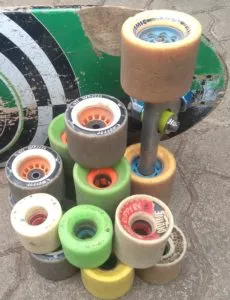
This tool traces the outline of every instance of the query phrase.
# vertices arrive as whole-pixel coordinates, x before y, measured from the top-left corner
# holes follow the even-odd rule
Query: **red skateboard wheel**
[[[114,252],[120,261],[134,268],[147,268],[156,264],[161,259],[165,246],[173,228],[174,221],[170,210],[161,200],[147,195],[140,195],[131,196],[123,200],[119,205],[116,211],[115,220]]]

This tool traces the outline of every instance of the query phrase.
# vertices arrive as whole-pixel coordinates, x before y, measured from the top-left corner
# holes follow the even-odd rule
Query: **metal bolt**
[[[181,122],[179,122],[172,117],[167,121],[166,125],[166,129],[165,127],[167,133],[169,133],[173,132],[173,133],[177,132],[178,128],[179,130],[180,123]]]

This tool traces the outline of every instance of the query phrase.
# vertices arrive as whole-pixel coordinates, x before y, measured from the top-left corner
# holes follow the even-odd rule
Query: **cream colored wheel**
[[[164,147],[159,145],[158,148],[157,156],[160,167],[158,165],[159,170],[155,170],[151,176],[145,176],[141,175],[138,171],[138,167],[139,161],[141,144],[135,144],[126,148],[125,157],[129,162],[131,166],[131,194],[146,194],[151,195],[158,198],[167,204],[169,203],[171,195],[174,178],[176,170],[176,161],[172,153]]]
[[[173,228],[174,223],[172,214],[168,207],[159,199],[146,195],[143,194],[139,195],[133,195],[123,200],[119,205],[116,211],[115,220],[114,252],[120,261],[134,268],[147,268],[154,265],[159,262],[163,254],[165,246]]]
[[[160,103],[170,101],[176,101],[176,99],[185,94],[191,87],[201,35],[201,25],[195,18],[187,14],[181,12],[169,10],[147,10],[127,19],[122,26],[121,37],[121,83],[124,90],[127,94],[135,98],[151,103]]]
[[[165,248],[164,253],[159,263],[154,266],[150,268],[137,270],[137,274],[143,281],[154,284],[164,284],[175,279],[180,275],[182,264],[186,251],[187,247],[187,243],[184,235],[182,231],[176,226],[174,226],[173,230],[170,236]]]
[[[48,194],[40,193],[38,194],[34,194],[26,197],[17,202],[13,208],[11,214],[11,224],[18,236],[22,245],[24,246],[27,251],[38,254],[42,254],[49,253],[57,249],[60,245],[58,234],[58,225],[60,220],[62,216],[62,210],[60,204],[57,199]]]

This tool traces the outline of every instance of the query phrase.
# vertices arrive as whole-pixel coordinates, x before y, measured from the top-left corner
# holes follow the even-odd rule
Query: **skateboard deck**
[[[97,7],[75,6],[75,7],[3,9],[0,13],[0,133],[0,166],[4,166],[5,161],[17,150],[30,144],[46,144],[48,125],[54,117],[65,111],[67,105],[79,96],[94,93],[102,93],[114,96],[122,100],[127,107],[131,98],[122,91],[120,83],[120,28],[125,19],[140,10],[117,7]],[[227,73],[224,63],[207,37],[203,36],[201,41],[191,93],[194,103],[184,112],[180,112],[178,117],[181,124],[178,132],[164,137],[169,138],[188,129],[207,115],[218,105],[225,91],[227,80]],[[130,117],[129,128],[129,142],[140,137],[141,121]]]

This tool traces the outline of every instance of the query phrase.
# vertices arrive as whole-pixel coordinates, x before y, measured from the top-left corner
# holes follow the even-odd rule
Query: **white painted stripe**
[[[58,74],[47,56],[44,52],[34,40],[24,30],[8,17],[2,13],[0,13],[0,32],[9,39],[23,51],[31,61],[34,65],[40,74],[44,81],[48,90],[52,104],[53,105],[66,104],[65,94]]]
[[[1,53],[0,54],[0,70],[3,74],[9,80],[16,90],[21,100],[22,106],[24,108],[30,107],[32,108],[36,108],[37,104],[33,93],[30,86],[27,81],[23,75],[13,63],[5,56]]]
[[[41,106],[39,107],[38,108],[38,116],[39,116],[38,120],[38,124],[36,133],[33,139],[30,144],[39,145],[44,145],[48,137],[48,127],[53,118],[53,114],[52,107],[48,106]]]
[[[23,108],[36,108],[37,104],[33,93],[30,86],[21,72],[15,67],[10,60],[1,53],[0,54],[0,69],[2,73],[11,83],[14,87],[20,98]],[[51,122],[53,118],[52,107],[47,106],[38,107],[38,124],[37,129],[31,144],[43,145],[47,139],[48,126],[50,122]]]

